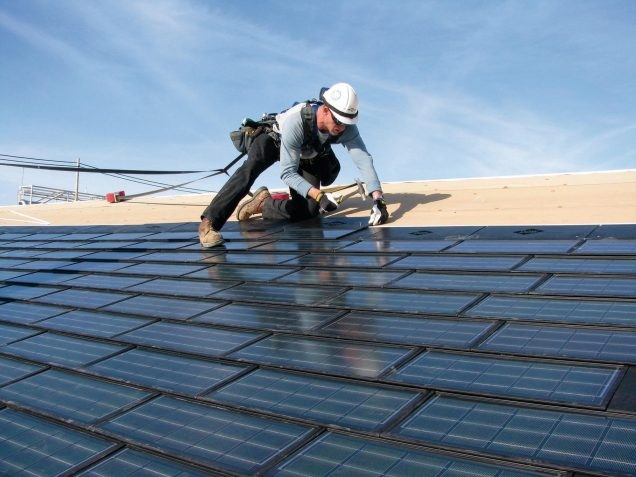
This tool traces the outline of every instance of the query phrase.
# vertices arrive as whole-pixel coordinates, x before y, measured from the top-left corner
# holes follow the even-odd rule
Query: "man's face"
[[[318,127],[321,132],[327,132],[333,136],[337,136],[343,133],[346,128],[346,124],[343,124],[338,121],[331,112],[328,107],[323,105],[320,109],[321,113],[319,115]]]

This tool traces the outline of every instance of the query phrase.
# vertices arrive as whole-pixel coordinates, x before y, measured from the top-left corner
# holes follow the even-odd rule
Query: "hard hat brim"
[[[329,108],[329,109],[335,118],[342,123],[348,125],[353,125],[357,124],[358,120],[358,116],[352,117],[354,118],[344,116],[335,111],[331,108]]]

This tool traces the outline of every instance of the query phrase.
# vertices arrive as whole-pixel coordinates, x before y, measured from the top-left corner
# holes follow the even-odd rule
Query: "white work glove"
[[[316,199],[319,205],[320,213],[324,214],[335,211],[339,207],[335,199],[331,193],[326,193],[320,192]]]
[[[386,203],[383,198],[379,198],[374,200],[374,205],[373,205],[368,224],[372,226],[380,225],[386,223],[389,217],[389,214],[386,205]]]

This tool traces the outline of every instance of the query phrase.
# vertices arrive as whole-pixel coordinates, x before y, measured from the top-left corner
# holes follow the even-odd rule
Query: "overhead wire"
[[[5,161],[6,163],[0,162],[0,165],[15,167],[74,172],[86,172],[101,173],[108,176],[119,179],[150,186],[163,188],[172,186],[171,184],[134,177],[121,173],[124,172],[130,172],[138,174],[181,174],[205,172],[208,171],[159,171],[116,169],[105,169],[82,162],[82,167],[78,167],[76,162],[65,160],[57,160],[5,154],[0,154],[0,161]],[[175,190],[191,193],[205,193],[214,191],[202,189],[183,187],[176,187]]]
[[[152,181],[147,179],[137,178],[123,174],[115,173],[104,173],[104,175],[136,183],[157,187],[166,187],[172,185],[170,184],[157,181]],[[202,193],[215,192],[209,190],[192,188],[184,187],[178,187],[173,190],[194,193]],[[89,164],[85,164],[85,166],[90,167],[95,167]]]
[[[145,192],[128,196],[126,200],[134,198],[172,190],[200,193],[201,192],[214,192],[211,191],[187,187],[191,183],[221,174],[228,174],[229,169],[246,154],[243,152],[222,169],[216,169],[204,171],[162,171],[140,170],[105,168],[99,168],[85,163],[81,167],[79,160],[75,163],[71,161],[63,161],[4,154],[0,154],[0,160],[7,161],[4,163],[0,162],[0,166],[18,167],[60,171],[99,173],[121,179],[146,185],[159,186],[159,189]],[[205,172],[205,176],[175,185],[131,177],[127,174],[141,175],[174,174],[183,174],[200,173]],[[49,165],[46,163],[67,164],[69,165]]]

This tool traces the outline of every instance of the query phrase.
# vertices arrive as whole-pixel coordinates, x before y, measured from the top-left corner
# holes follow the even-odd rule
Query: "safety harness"
[[[274,127],[277,114],[273,113],[265,113],[258,122],[249,118],[245,118],[238,130],[230,132],[230,138],[238,151],[243,153],[247,153],[252,143],[260,134],[265,133],[271,136],[278,147],[280,144],[280,139],[279,134],[275,132]],[[316,120],[316,107],[323,105],[323,101],[313,100],[306,100],[304,105],[301,110],[301,114],[303,129],[303,142],[301,148],[304,151],[315,151],[317,156],[329,149],[331,144],[337,142],[339,136],[329,136],[326,141],[321,143],[319,138]],[[295,103],[292,107],[296,105],[300,103]]]

